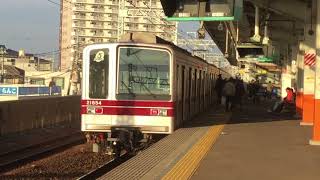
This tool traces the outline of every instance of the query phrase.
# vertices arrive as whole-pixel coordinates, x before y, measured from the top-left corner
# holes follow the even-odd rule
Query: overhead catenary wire
[[[187,42],[188,43],[194,44],[194,42],[188,40],[188,39],[186,40],[183,36],[184,33],[185,34],[189,37],[193,38],[190,34],[186,33],[181,30],[178,29],[180,28],[173,27],[176,29],[178,37],[179,37],[179,34],[181,38],[182,37],[181,39]],[[153,11],[151,7],[145,2],[142,3],[147,7],[159,18],[167,25],[168,25],[168,22],[165,20],[164,19],[162,16],[155,11]],[[214,51],[214,48],[212,47],[205,47],[212,50],[210,51]],[[186,45],[184,45],[193,50],[195,49],[193,48],[191,48]],[[215,42],[212,39],[210,40],[213,42]],[[204,46],[202,45],[196,45],[199,46]],[[182,35],[180,34],[179,33],[179,32],[182,33]],[[203,40],[200,41],[204,42]]]
[[[143,15],[145,17],[149,17],[149,18],[146,19],[151,23],[151,24],[156,25],[152,20],[150,20],[150,16],[148,16],[148,14],[147,13],[143,13],[139,8],[130,1],[126,0],[129,3],[135,8],[137,8],[141,15]],[[183,35],[179,34],[180,33],[176,30],[178,30],[175,26],[174,28],[176,31],[178,36],[180,35],[185,41],[189,41],[188,40],[183,38]],[[163,29],[163,33],[167,34],[171,36],[172,35],[176,35],[172,32],[170,33],[166,31]],[[161,16],[160,20],[161,18],[162,22],[161,21],[158,21],[158,23],[161,23],[166,21],[164,20],[163,19]],[[191,51],[193,48],[187,45],[186,45]],[[165,27],[159,26],[162,28],[163,28]],[[169,24],[164,23],[167,25]],[[151,10],[152,12],[152,9]]]
[[[70,7],[64,6],[60,3],[54,2],[56,1],[48,0],[47,1],[52,4],[61,7],[59,8],[67,9],[71,9],[72,11],[72,8]],[[72,2],[64,0],[62,0],[67,2],[71,4],[72,4]]]
[[[180,39],[184,40],[190,44],[193,44],[193,42],[190,42],[190,40],[184,38],[184,34],[185,34],[189,37],[191,37],[192,36],[188,34],[183,31],[178,29],[179,28],[173,27],[177,32],[177,36],[181,38]],[[151,10],[152,13],[156,15],[156,16],[160,18],[160,21],[157,22],[163,23],[168,26],[169,25],[170,25],[166,20],[154,11],[152,9],[146,2],[143,2],[144,5]],[[152,24],[155,25],[157,25],[150,20],[150,16],[149,16],[138,9],[141,15],[147,15],[144,17],[149,17],[149,18],[146,19]],[[53,4],[61,6],[61,4],[51,0],[46,0],[49,2]],[[134,5],[132,1],[126,0],[129,3],[134,7],[136,8],[140,8],[135,5]],[[72,2],[68,0],[62,0],[70,4],[74,4],[77,2]],[[72,47],[73,46],[61,49],[60,51],[64,50],[74,48]],[[58,49],[57,51],[44,53],[38,53],[41,54],[47,54],[57,52],[59,51]],[[163,33],[167,34],[171,35],[174,33],[172,32],[170,33],[166,31],[163,31]],[[190,45],[184,45],[191,50],[195,49],[194,48],[189,46]],[[161,26],[161,28],[165,28],[163,27]]]
[[[177,27],[173,27],[177,32],[178,38],[179,36],[182,38],[179,38],[191,44],[193,44],[195,43],[189,40],[190,39],[185,39],[184,36],[185,33],[188,37],[194,38],[192,36],[187,33],[186,33],[178,28]],[[166,25],[171,25],[167,22],[169,21],[164,20],[164,18],[150,7],[146,2],[143,2],[144,5],[152,11],[150,12],[154,12],[152,13],[156,15],[154,16],[156,16]],[[192,50],[194,50],[194,48],[187,45],[184,45],[187,47]],[[131,5],[137,7],[129,1],[127,0]],[[211,47],[210,49],[212,49]]]

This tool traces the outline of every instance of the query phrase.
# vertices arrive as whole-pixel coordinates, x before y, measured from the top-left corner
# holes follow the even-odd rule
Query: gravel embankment
[[[37,161],[32,162],[18,168],[2,174],[0,174],[0,179],[61,179],[75,179],[104,164],[110,160],[110,156],[105,154],[95,153],[90,152],[90,145],[78,145],[64,151]]]

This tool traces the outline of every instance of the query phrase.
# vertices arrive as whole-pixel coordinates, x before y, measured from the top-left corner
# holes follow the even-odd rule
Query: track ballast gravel
[[[91,144],[81,144],[83,145],[78,145],[66,150],[56,154],[50,156],[43,159],[32,162],[15,169],[2,174],[0,174],[0,179],[62,179],[75,179],[95,169],[104,164],[110,160],[110,156],[106,154],[100,153],[95,153],[91,152]]]

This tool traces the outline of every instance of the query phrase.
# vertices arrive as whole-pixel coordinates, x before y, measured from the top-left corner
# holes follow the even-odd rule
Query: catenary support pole
[[[303,43],[301,42],[299,42],[299,49],[297,55],[297,62],[296,79],[297,83],[296,92],[296,110],[297,114],[299,117],[302,116],[303,108],[303,84],[304,64],[304,58]]]
[[[317,0],[317,11],[316,30],[316,67],[315,86],[315,116],[313,130],[313,136],[311,141],[310,139],[310,144],[313,145],[320,145],[320,0]]]
[[[316,18],[312,16],[316,10],[316,5],[315,0],[314,0],[312,6],[307,8],[307,16],[309,20],[308,20],[306,25],[305,26],[306,30],[304,42],[304,67],[303,84],[304,82],[303,89],[304,93],[303,94],[303,105],[302,120],[300,124],[301,125],[313,125],[314,119],[314,92],[315,76],[314,65],[309,63],[312,60],[314,60],[316,51],[315,47],[316,41],[316,33],[309,33],[311,32],[315,32],[315,26],[312,24],[316,24],[315,23],[314,19]]]

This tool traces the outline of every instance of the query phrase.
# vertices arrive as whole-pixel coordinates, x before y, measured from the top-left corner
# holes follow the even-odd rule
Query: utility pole
[[[119,0],[118,9],[119,7],[118,19],[118,23],[117,38],[118,42],[120,41],[121,37],[124,33],[124,19],[127,13],[127,11],[125,5],[125,0]]]
[[[1,46],[0,49],[0,53],[2,56],[1,72],[1,83],[4,83],[4,57],[6,53],[6,49],[5,46]]]
[[[52,54],[51,68],[51,72],[54,72],[54,68],[55,56],[54,51]]]
[[[78,65],[79,51],[79,31],[81,30],[77,29],[76,32],[76,44],[75,48],[74,57],[73,61],[70,75],[68,88],[67,93],[68,95],[72,95],[77,94],[78,90],[77,85],[78,87],[79,79],[79,69]],[[74,91],[72,92],[71,93],[71,88]]]

